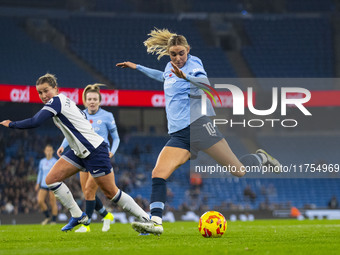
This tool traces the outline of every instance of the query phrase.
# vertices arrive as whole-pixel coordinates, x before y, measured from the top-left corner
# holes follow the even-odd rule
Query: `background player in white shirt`
[[[40,98],[45,105],[34,117],[20,121],[3,120],[0,124],[6,127],[24,129],[33,128],[39,126],[51,117],[58,128],[59,127],[68,141],[71,149],[57,161],[46,178],[46,184],[54,193],[56,197],[70,212],[72,216],[68,224],[63,227],[62,231],[72,230],[76,226],[87,222],[88,218],[86,214],[79,207],[75,201],[72,194],[66,185],[62,181],[83,169],[87,169],[95,179],[96,182],[103,192],[105,196],[117,204],[124,210],[130,213],[142,221],[149,221],[149,215],[141,208],[137,204],[129,195],[118,189],[115,183],[113,169],[111,165],[108,150],[108,145],[101,136],[94,132],[90,123],[86,118],[85,114],[77,107],[75,103],[64,95],[59,93],[56,79],[54,75],[46,74],[38,79],[36,83],[36,88]]]

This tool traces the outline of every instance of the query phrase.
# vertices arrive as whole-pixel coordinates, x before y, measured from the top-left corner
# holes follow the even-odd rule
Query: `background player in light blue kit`
[[[35,185],[35,190],[38,191],[37,200],[40,208],[45,216],[45,218],[41,224],[46,225],[50,220],[52,224],[56,224],[57,215],[58,213],[58,209],[56,199],[53,192],[49,189],[45,181],[47,175],[57,160],[53,155],[54,150],[50,144],[46,145],[44,150],[45,158],[41,159],[39,163],[39,167],[36,186]],[[47,196],[49,194],[49,203],[51,207],[52,218],[50,218],[49,210],[45,201]]]
[[[101,136],[94,132],[92,126],[86,118],[85,114],[78,108],[74,102],[64,95],[60,94],[55,76],[50,74],[46,74],[38,79],[36,83],[36,88],[40,98],[45,105],[36,115],[31,118],[19,121],[3,120],[0,125],[11,128],[26,129],[37,127],[46,121],[52,118],[57,127],[60,129],[68,141],[71,149],[62,156],[54,165],[45,180],[47,185],[54,193],[56,197],[70,212],[72,216],[68,224],[63,227],[61,231],[67,231],[71,230],[76,226],[87,222],[88,218],[86,214],[79,207],[75,201],[72,194],[63,180],[86,168],[91,174],[107,198],[140,220],[145,221],[149,221],[149,215],[127,194],[119,189],[116,185],[113,169],[110,160],[108,150],[108,145]]]
[[[119,67],[136,69],[149,77],[164,83],[164,87],[166,110],[170,139],[160,153],[155,166],[152,172],[152,190],[150,202],[151,216],[151,222],[136,222],[132,224],[133,228],[137,231],[143,233],[153,233],[158,235],[163,233],[162,220],[162,216],[166,199],[166,180],[178,167],[186,162],[191,158],[196,158],[198,151],[203,151],[213,158],[223,166],[235,166],[237,170],[232,172],[233,175],[240,177],[244,176],[244,166],[256,166],[260,167],[263,164],[269,164],[275,166],[281,166],[278,161],[262,150],[258,150],[256,154],[248,154],[239,159],[235,155],[222,135],[207,116],[213,116],[215,113],[210,101],[206,98],[207,110],[207,114],[203,115],[201,111],[201,96],[203,92],[198,86],[198,82],[202,82],[209,83],[208,79],[201,60],[197,57],[190,55],[190,47],[185,37],[168,31],[167,29],[156,29],[151,31],[150,36],[144,43],[147,48],[147,53],[157,54],[159,60],[162,56],[170,55],[170,60],[163,71],[152,69],[130,62],[126,62],[115,64]]]
[[[84,111],[88,120],[89,120],[95,132],[101,136],[107,144],[110,144],[108,137],[111,136],[112,140],[112,144],[109,153],[110,159],[114,155],[119,145],[120,141],[115,121],[113,114],[100,108],[102,97],[100,93],[100,84],[87,85],[83,92],[83,103],[86,108]],[[102,231],[107,232],[110,228],[110,224],[113,220],[113,215],[106,210],[96,193],[98,186],[92,176],[87,172],[80,172],[80,181],[86,202],[86,209],[85,211],[89,218],[88,222],[84,224],[74,232],[90,232],[90,227],[91,219],[94,209],[103,217],[103,224]],[[69,144],[65,138],[57,152],[58,156],[60,157],[64,150]]]

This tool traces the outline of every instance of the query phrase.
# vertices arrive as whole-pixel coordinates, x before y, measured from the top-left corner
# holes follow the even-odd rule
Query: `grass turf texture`
[[[109,232],[101,233],[102,224],[96,223],[91,224],[91,233],[60,232],[60,228],[65,224],[43,226],[39,225],[0,225],[0,254],[89,254],[93,255],[112,254],[190,254],[306,254],[340,254],[340,220],[307,220],[303,221],[291,220],[258,220],[253,222],[228,222],[228,229],[222,238],[211,239],[202,237],[198,232],[197,223],[193,222],[164,223],[165,233],[161,236],[140,236],[133,230],[129,224],[112,224]]]

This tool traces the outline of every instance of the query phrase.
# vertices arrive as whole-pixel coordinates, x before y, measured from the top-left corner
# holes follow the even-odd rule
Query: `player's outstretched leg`
[[[264,162],[262,163],[265,165],[269,165],[274,167],[274,169],[280,169],[281,165],[279,161],[275,158],[270,155],[265,151],[263,149],[259,149],[255,152],[258,154],[262,157]]]
[[[111,200],[122,208],[125,212],[129,212],[130,213],[137,218],[137,220],[141,221],[142,222],[149,221],[149,215],[135,202],[133,198],[124,192],[118,189],[118,191],[114,197]]]
[[[255,154],[248,154],[243,156],[239,159],[242,164],[246,167],[256,167],[260,170],[262,166],[268,166],[272,167],[273,171],[277,173],[280,172],[281,166],[281,165],[278,160],[273,157],[267,153],[267,152],[262,149],[258,149]],[[272,171],[267,171],[270,172]]]
[[[71,230],[76,226],[83,223],[87,222],[88,218],[86,214],[87,213],[82,212],[78,205],[75,201],[71,192],[66,185],[62,182],[55,182],[57,183],[48,184],[48,186],[55,196],[61,203],[61,204],[69,210],[72,216],[68,224],[64,226],[61,230],[63,231],[67,231]]]

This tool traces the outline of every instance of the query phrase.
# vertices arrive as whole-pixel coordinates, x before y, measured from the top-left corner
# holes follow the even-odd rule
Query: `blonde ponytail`
[[[156,28],[147,35],[151,36],[145,41],[144,40],[144,44],[147,48],[147,52],[149,53],[158,55],[158,60],[165,55],[169,55],[168,50],[168,44],[169,40],[172,36],[176,36],[178,34],[172,33],[167,29],[160,29]]]
[[[149,53],[158,55],[157,59],[159,60],[161,58],[166,55],[169,55],[169,47],[177,45],[181,45],[187,48],[188,49],[190,48],[185,37],[181,35],[177,35],[176,33],[172,33],[167,29],[160,29],[156,28],[147,35],[151,36],[145,41],[144,40],[144,44],[147,48],[147,52]]]
[[[86,86],[83,92],[82,97],[83,103],[86,108],[86,95],[90,92],[98,93],[99,97],[99,99],[100,103],[102,99],[100,91],[100,86],[107,86],[104,84],[94,83],[96,84],[90,84]]]

